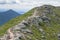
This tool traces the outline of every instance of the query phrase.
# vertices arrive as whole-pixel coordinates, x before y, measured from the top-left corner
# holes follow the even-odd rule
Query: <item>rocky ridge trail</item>
[[[17,25],[16,25],[11,28],[7,30],[7,33],[6,34],[4,34],[4,36],[1,37],[0,40],[27,40],[27,38],[29,38],[29,40],[32,40],[30,36],[32,36],[32,34],[35,34],[33,33],[32,28],[34,29],[36,27],[42,33],[42,38],[44,38],[45,39],[45,34],[46,34],[45,30],[42,28],[42,25],[51,26],[51,23],[50,24],[51,20],[53,19],[51,18],[52,16],[55,17],[54,19],[56,18],[55,16],[57,15],[53,12],[53,9],[52,9],[53,7],[52,8],[49,5],[42,6],[42,8],[41,7],[37,7],[34,12],[33,15],[24,20],[22,20],[22,22]],[[35,40],[41,40],[37,38]],[[47,15],[51,15],[51,17]],[[32,26],[36,26],[34,28]],[[40,10],[42,10],[41,12]],[[59,18],[58,19],[60,20]],[[30,35],[30,36],[27,35]],[[43,10],[43,9],[45,9]],[[22,39],[22,38],[24,38]],[[43,9],[42,9],[43,8]],[[31,27],[32,27],[32,28]]]

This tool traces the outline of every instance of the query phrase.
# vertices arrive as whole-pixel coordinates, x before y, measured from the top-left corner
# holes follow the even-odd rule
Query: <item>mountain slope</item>
[[[5,12],[0,12],[0,25],[3,25],[4,24],[13,18],[16,18],[14,17],[21,15],[16,12],[12,10],[9,10]]]
[[[6,31],[8,29],[15,25],[16,25],[22,21],[23,20],[32,15],[33,12],[35,8],[22,15],[18,16],[17,17],[12,19],[12,20],[9,21],[5,24],[1,26],[0,27],[0,35],[3,35]]]
[[[37,7],[29,11],[29,12],[27,12],[26,14],[22,15],[14,19],[13,19],[4,25],[2,26],[0,30],[2,30],[2,32],[0,31],[0,35],[4,34],[5,31],[8,29],[8,31],[7,31],[5,36],[3,36],[3,39],[6,39],[7,40],[7,37],[9,36],[10,39],[14,39],[14,40],[60,40],[60,14],[59,13],[60,13],[60,9],[56,7],[50,5],[43,5],[43,6]],[[11,36],[12,33],[13,37]],[[14,25],[16,25],[14,26]],[[5,26],[7,26],[5,27]],[[16,21],[16,22],[15,21]],[[11,28],[10,28],[11,27]],[[9,29],[8,28],[9,28]],[[10,34],[9,33],[10,33]],[[9,34],[9,35],[8,35]],[[6,36],[7,35],[7,36]],[[9,35],[10,35],[10,36]],[[12,38],[11,37],[12,37]]]

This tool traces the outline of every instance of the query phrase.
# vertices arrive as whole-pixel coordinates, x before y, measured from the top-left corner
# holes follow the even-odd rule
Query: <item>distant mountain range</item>
[[[13,18],[14,18],[20,15],[20,14],[12,10],[9,10],[5,12],[0,12],[0,25],[2,25],[7,22]]]

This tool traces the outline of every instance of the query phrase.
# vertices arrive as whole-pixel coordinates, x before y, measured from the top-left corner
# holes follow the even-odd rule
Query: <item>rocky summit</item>
[[[58,8],[54,6],[48,5],[42,5],[44,6],[36,7],[34,9],[30,10],[31,11],[26,13],[30,14],[33,14],[31,15],[30,15],[24,19],[16,25],[14,25],[14,26],[9,28],[4,35],[0,37],[0,40],[60,40],[60,13],[59,15],[60,11],[59,13],[59,8]],[[26,14],[24,15],[27,16]],[[31,12],[32,11],[34,12]],[[22,16],[23,16],[23,15],[22,14]],[[18,18],[19,18],[19,17],[18,16]]]

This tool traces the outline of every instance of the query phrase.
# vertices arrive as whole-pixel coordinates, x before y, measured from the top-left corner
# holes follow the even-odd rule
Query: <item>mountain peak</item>
[[[11,9],[9,10],[7,11],[14,11]]]
[[[11,9],[5,12],[16,12],[17,14],[17,12]]]
[[[36,7],[36,8],[33,15],[38,16],[40,16],[45,15],[49,13],[53,13],[53,10],[55,7],[51,5],[42,5],[44,6]]]
[[[55,6],[49,5],[41,5],[44,6],[53,7]]]
[[[20,15],[21,14],[19,14],[16,12],[12,10],[7,10],[9,11],[1,12],[0,13],[0,25],[2,25],[7,22],[13,18],[14,18]]]
[[[31,10],[23,15],[16,18],[12,20],[5,25],[2,26],[2,29],[0,29],[0,35],[3,33],[4,35],[5,31],[7,31],[6,34],[1,37],[0,38],[0,40],[4,40],[2,39],[7,40],[60,40],[60,9],[57,9],[56,6],[54,10],[54,8],[50,6],[46,8],[46,6],[42,6],[38,7],[34,9]],[[33,12],[33,16],[32,14]],[[15,13],[14,12],[14,14],[15,14]],[[9,13],[9,15],[10,15],[10,14]],[[6,14],[6,16],[7,16],[7,15]],[[5,29],[6,28],[8,29]],[[2,31],[2,32],[1,33],[1,31]],[[12,35],[11,36],[11,34],[12,34]]]

